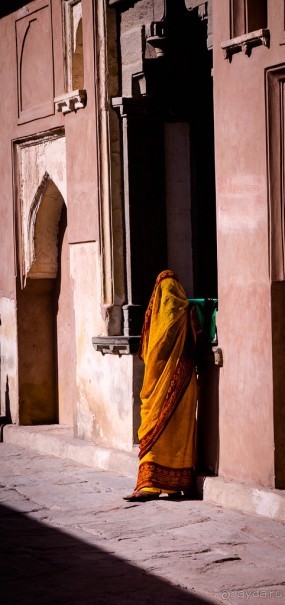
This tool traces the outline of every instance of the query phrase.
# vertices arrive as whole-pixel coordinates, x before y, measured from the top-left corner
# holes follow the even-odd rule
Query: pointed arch
[[[27,269],[26,277],[35,278],[55,278],[57,274],[58,264],[58,231],[61,212],[64,204],[64,200],[59,190],[46,171],[37,190],[30,208],[27,227],[28,229],[29,254],[29,265]]]

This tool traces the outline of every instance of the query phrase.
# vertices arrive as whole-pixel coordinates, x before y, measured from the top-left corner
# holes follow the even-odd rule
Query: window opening
[[[267,27],[267,0],[231,0],[231,38],[233,38],[252,32],[259,29],[263,29]]]
[[[79,0],[65,0],[63,5],[64,13],[64,30],[65,52],[65,84],[66,92],[83,89],[84,85],[84,67],[83,44],[82,11],[82,2]]]

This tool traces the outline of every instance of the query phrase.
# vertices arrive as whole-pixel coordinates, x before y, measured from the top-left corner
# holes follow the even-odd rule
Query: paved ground
[[[128,503],[121,498],[133,489],[133,481],[121,475],[84,466],[60,458],[44,455],[1,442],[0,447],[0,605],[123,605],[127,604],[144,605],[195,605],[220,603],[240,605],[262,603],[285,604],[285,523],[232,511],[201,501],[171,501],[165,497],[153,502],[139,503]]]

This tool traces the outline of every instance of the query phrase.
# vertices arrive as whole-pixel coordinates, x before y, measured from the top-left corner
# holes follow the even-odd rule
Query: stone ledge
[[[87,102],[87,94],[85,89],[79,89],[66,93],[54,98],[54,102],[56,111],[61,112],[64,114],[72,112],[85,107]]]
[[[204,501],[207,501],[223,507],[239,511],[243,513],[253,514],[281,521],[285,521],[285,490],[281,490],[236,482],[221,476],[211,477],[199,476],[198,481],[198,490]]]
[[[100,352],[104,355],[107,354],[120,355],[127,355],[134,354],[138,352],[140,340],[140,336],[97,336],[92,338],[92,343],[95,351]]]
[[[73,434],[73,429],[59,425],[24,426],[10,425],[3,426],[3,442],[12,444],[17,446],[34,450],[40,453],[71,460],[80,464],[119,473],[136,480],[138,467],[138,448],[134,447],[133,452],[118,450],[97,445],[93,442],[75,438]]]
[[[270,32],[268,28],[264,29],[260,29],[237,37],[221,43],[221,47],[223,51],[225,60],[226,59],[232,60],[232,55],[238,52],[242,51],[245,55],[250,56],[251,52],[254,47],[262,45],[269,48],[270,40]]]

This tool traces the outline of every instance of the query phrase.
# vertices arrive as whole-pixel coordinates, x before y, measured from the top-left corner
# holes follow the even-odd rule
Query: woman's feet
[[[192,500],[198,499],[194,489],[193,488],[188,490],[183,491],[172,492],[168,493],[160,490],[156,491],[152,491],[142,490],[135,491],[131,494],[123,497],[124,500],[133,502],[138,501],[145,501],[154,500],[158,499],[161,494],[168,497],[168,499],[175,500],[187,499]]]
[[[122,498],[125,500],[130,501],[143,501],[154,500],[159,498],[161,492],[160,491],[156,492],[153,492],[144,490],[140,490],[140,491],[133,492],[133,493]]]

